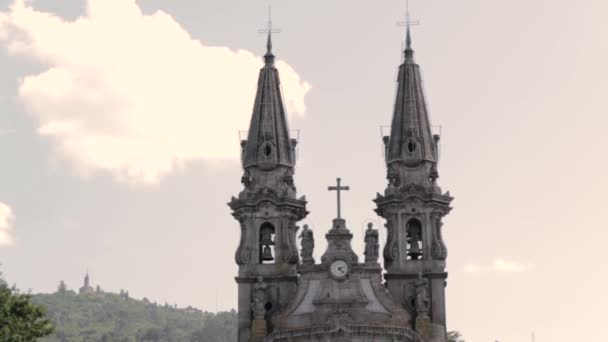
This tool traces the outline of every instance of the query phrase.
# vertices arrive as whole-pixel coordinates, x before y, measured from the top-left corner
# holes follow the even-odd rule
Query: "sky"
[[[380,130],[390,123],[403,33],[404,1],[322,0],[226,0],[222,1],[150,0],[0,0],[0,268],[5,278],[23,290],[53,292],[61,279],[76,290],[88,269],[92,282],[109,291],[128,290],[132,296],[212,311],[233,309],[237,302],[234,255],[240,230],[225,203],[240,191],[239,132],[247,130],[266,38],[257,31],[266,25],[268,4],[273,6],[273,24],[282,30],[272,38],[292,130],[300,139],[295,180],[299,194],[307,196],[310,213],[305,220],[316,232],[318,257],[326,247],[322,238],[335,214],[335,195],[326,191],[339,175],[351,190],[343,196],[343,215],[354,236],[354,249],[362,256],[363,232],[369,221],[381,226],[371,199],[386,186]],[[411,0],[412,16],[422,24],[412,28],[413,46],[422,69],[432,122],[441,133],[440,185],[454,196],[453,210],[444,220],[444,236],[449,250],[447,300],[448,329],[461,331],[468,342],[501,341],[530,341],[533,331],[537,341],[608,340],[603,324],[608,300],[604,285],[608,279],[605,211],[608,166],[607,139],[608,39],[607,2],[598,0],[564,1]]]

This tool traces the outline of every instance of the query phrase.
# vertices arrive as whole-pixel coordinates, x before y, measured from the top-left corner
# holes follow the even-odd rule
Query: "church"
[[[243,175],[241,179],[243,190],[228,203],[234,217],[240,223],[240,239],[235,257],[238,268],[238,342],[305,341],[376,341],[446,342],[446,305],[445,301],[447,248],[442,238],[442,218],[449,213],[452,197],[438,186],[438,147],[440,136],[433,134],[424,96],[420,69],[414,60],[410,31],[408,26],[403,62],[399,67],[398,82],[390,135],[383,137],[387,175],[387,186],[373,198],[376,213],[384,220],[387,238],[381,248],[377,228],[370,224],[365,234],[365,249],[363,257],[358,255],[351,249],[352,235],[340,211],[340,192],[349,189],[338,180],[336,186],[328,187],[338,195],[338,213],[325,234],[327,248],[318,261],[313,258],[315,235],[306,225],[301,228],[296,224],[308,215],[306,198],[297,194],[294,180],[296,139],[291,138],[280,88],[279,74],[274,64],[270,29],[268,36],[264,65],[260,71],[256,95],[247,140],[241,141]],[[383,266],[379,262],[380,250],[383,257]]]

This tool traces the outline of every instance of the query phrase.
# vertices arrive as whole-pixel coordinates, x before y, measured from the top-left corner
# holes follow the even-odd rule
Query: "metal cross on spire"
[[[271,6],[269,4],[268,9],[268,15],[267,28],[258,30],[258,33],[268,34],[267,43],[267,51],[266,55],[268,56],[272,56],[272,47],[271,34],[274,33],[279,33],[282,31],[279,29],[273,29],[272,22]]]
[[[404,26],[408,28],[411,26],[415,26],[420,25],[420,21],[418,20],[412,20],[410,15],[409,4],[409,0],[406,0],[406,6],[405,21],[401,21],[396,24],[399,26]]]
[[[341,186],[341,178],[337,177],[337,186],[329,186],[328,189],[330,191],[337,191],[337,219],[341,219],[341,191],[346,191],[350,190],[349,186]]]
[[[405,21],[401,21],[397,22],[397,26],[405,26],[405,50],[406,58],[411,58],[413,54],[412,49],[412,39],[410,36],[410,27],[420,25],[420,20],[412,20],[410,13],[410,0],[405,0]]]

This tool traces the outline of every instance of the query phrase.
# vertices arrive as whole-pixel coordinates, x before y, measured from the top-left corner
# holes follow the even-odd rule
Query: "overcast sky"
[[[317,256],[326,248],[322,238],[335,214],[335,195],[325,191],[338,175],[352,188],[344,197],[344,215],[355,236],[355,249],[361,254],[364,227],[369,220],[380,225],[371,199],[386,186],[380,127],[390,124],[403,31],[395,22],[403,20],[405,5],[401,0],[366,1],[156,0],[0,0],[0,260],[5,278],[35,292],[53,292],[61,279],[77,290],[87,269],[93,282],[112,292],[127,289],[134,296],[212,311],[234,308],[237,300],[234,256],[239,230],[225,203],[240,191],[239,130],[247,130],[266,39],[256,31],[265,26],[267,5],[272,3],[274,24],[283,30],[273,40],[292,130],[299,130],[300,138],[296,186],[309,199],[309,223],[317,235]],[[605,325],[608,275],[608,227],[604,213],[608,188],[607,117],[608,63],[608,4],[601,0],[491,0],[411,0],[413,17],[422,21],[412,31],[417,63],[421,65],[433,123],[441,133],[440,185],[456,198],[443,227],[448,249],[448,328],[462,331],[468,342],[528,341],[533,330],[537,341],[608,341]]]

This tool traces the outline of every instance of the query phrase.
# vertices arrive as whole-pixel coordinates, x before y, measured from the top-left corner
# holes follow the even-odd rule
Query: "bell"
[[[407,255],[413,260],[419,260],[422,255],[422,249],[421,251],[419,246],[418,248],[418,244],[419,243],[415,242],[409,247],[411,248],[407,251]]]
[[[273,238],[272,240],[273,230],[265,228],[262,228],[261,233],[260,243],[263,245],[274,245]]]
[[[267,245],[263,247],[262,260],[263,261],[270,261],[274,260],[270,246]]]

